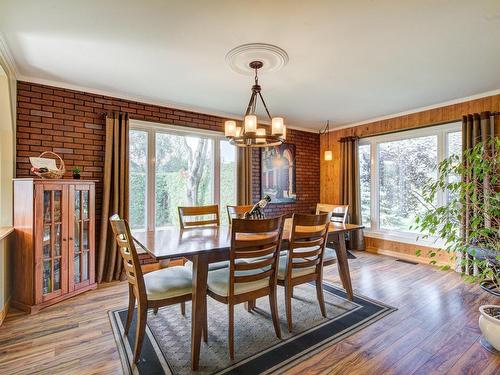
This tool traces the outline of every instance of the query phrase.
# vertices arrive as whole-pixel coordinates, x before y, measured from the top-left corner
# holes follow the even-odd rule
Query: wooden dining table
[[[136,230],[132,232],[135,242],[155,259],[160,261],[178,258],[187,258],[193,262],[192,317],[191,358],[191,366],[194,371],[198,369],[202,332],[206,311],[207,281],[208,267],[211,263],[229,260],[229,253],[231,238],[231,226],[220,226],[187,228],[183,229],[174,226],[148,231]],[[349,300],[353,299],[353,294],[348,263],[345,240],[345,233],[361,229],[363,226],[352,224],[344,224],[332,222],[329,227],[328,241],[336,244],[335,248],[340,278]],[[284,225],[282,250],[287,248],[291,232],[292,219],[286,219]]]

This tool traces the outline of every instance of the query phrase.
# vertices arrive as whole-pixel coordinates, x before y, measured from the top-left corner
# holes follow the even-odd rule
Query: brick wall
[[[121,111],[130,113],[130,118],[148,121],[219,131],[223,131],[224,118],[105,96],[25,82],[18,82],[17,111],[17,137],[16,172],[17,178],[30,176],[29,156],[38,156],[41,152],[49,150],[59,154],[66,161],[67,177],[71,177],[71,168],[76,165],[82,167],[82,178],[97,179],[96,192],[96,213],[99,221],[101,202],[105,137],[103,111]],[[267,210],[269,214],[285,214],[289,215],[293,212],[309,212],[319,200],[320,191],[319,180],[319,138],[318,134],[292,130],[288,131],[288,142],[296,144],[296,166],[297,204],[271,205]],[[260,198],[260,152],[254,149],[253,158],[253,196],[255,201]]]

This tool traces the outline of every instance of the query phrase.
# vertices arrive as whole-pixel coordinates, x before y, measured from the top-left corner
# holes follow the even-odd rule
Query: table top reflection
[[[230,246],[231,238],[231,226],[222,225],[217,227],[202,227],[181,229],[180,227],[174,226],[160,228],[152,231],[134,230],[132,232],[135,242],[143,249],[157,259],[166,259],[182,257],[189,258],[193,256],[207,252],[227,252]],[[355,230],[362,229],[363,226],[352,224],[344,224],[331,222],[329,229],[329,234],[332,235],[348,232]],[[290,237],[292,221],[290,218],[285,220],[283,235],[283,241],[287,242]],[[250,238],[262,238],[261,234],[244,236]]]

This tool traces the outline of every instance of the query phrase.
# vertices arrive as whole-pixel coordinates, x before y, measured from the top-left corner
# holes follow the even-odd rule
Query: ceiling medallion
[[[247,43],[234,48],[226,54],[226,61],[233,71],[246,75],[254,75],[254,69],[249,65],[253,61],[260,61],[263,65],[260,69],[260,73],[274,72],[278,71],[284,67],[288,63],[289,59],[288,54],[281,48],[274,45],[263,43]]]
[[[244,123],[242,127],[238,127],[235,121],[231,120],[225,121],[225,135],[229,142],[233,145],[241,147],[266,147],[279,145],[285,142],[286,136],[286,128],[283,117],[271,117],[261,92],[261,87],[258,81],[258,70],[265,66],[261,60],[250,61],[249,66],[255,73],[255,83],[251,88],[252,93],[244,118]],[[264,128],[257,128],[258,123],[256,113],[256,106],[259,97],[271,122],[271,134]]]

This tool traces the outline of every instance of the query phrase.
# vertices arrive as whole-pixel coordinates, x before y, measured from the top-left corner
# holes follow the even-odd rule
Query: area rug
[[[316,353],[373,323],[396,309],[377,301],[355,294],[353,301],[347,300],[344,291],[335,285],[324,283],[324,294],[327,312],[327,319],[322,317],[316,297],[315,287],[309,283],[294,288],[294,297],[292,301],[293,333],[288,332],[286,322],[283,288],[278,286],[278,305],[281,327],[282,341],[275,336],[267,298],[257,299],[257,308],[249,313],[242,304],[235,307],[235,361],[230,361],[227,344],[227,306],[208,297],[208,322],[209,338],[208,343],[202,342],[200,353],[199,370],[193,373],[190,368],[191,322],[191,303],[186,303],[186,317],[181,315],[179,305],[161,308],[157,315],[149,313],[144,343],[139,364],[132,364],[132,350],[135,338],[135,317],[128,336],[123,335],[127,313],[126,309],[112,310],[109,314],[118,349],[125,374],[161,375],[166,374],[180,375],[193,374],[207,375],[218,374],[276,374],[284,372],[298,361],[302,361]]]

